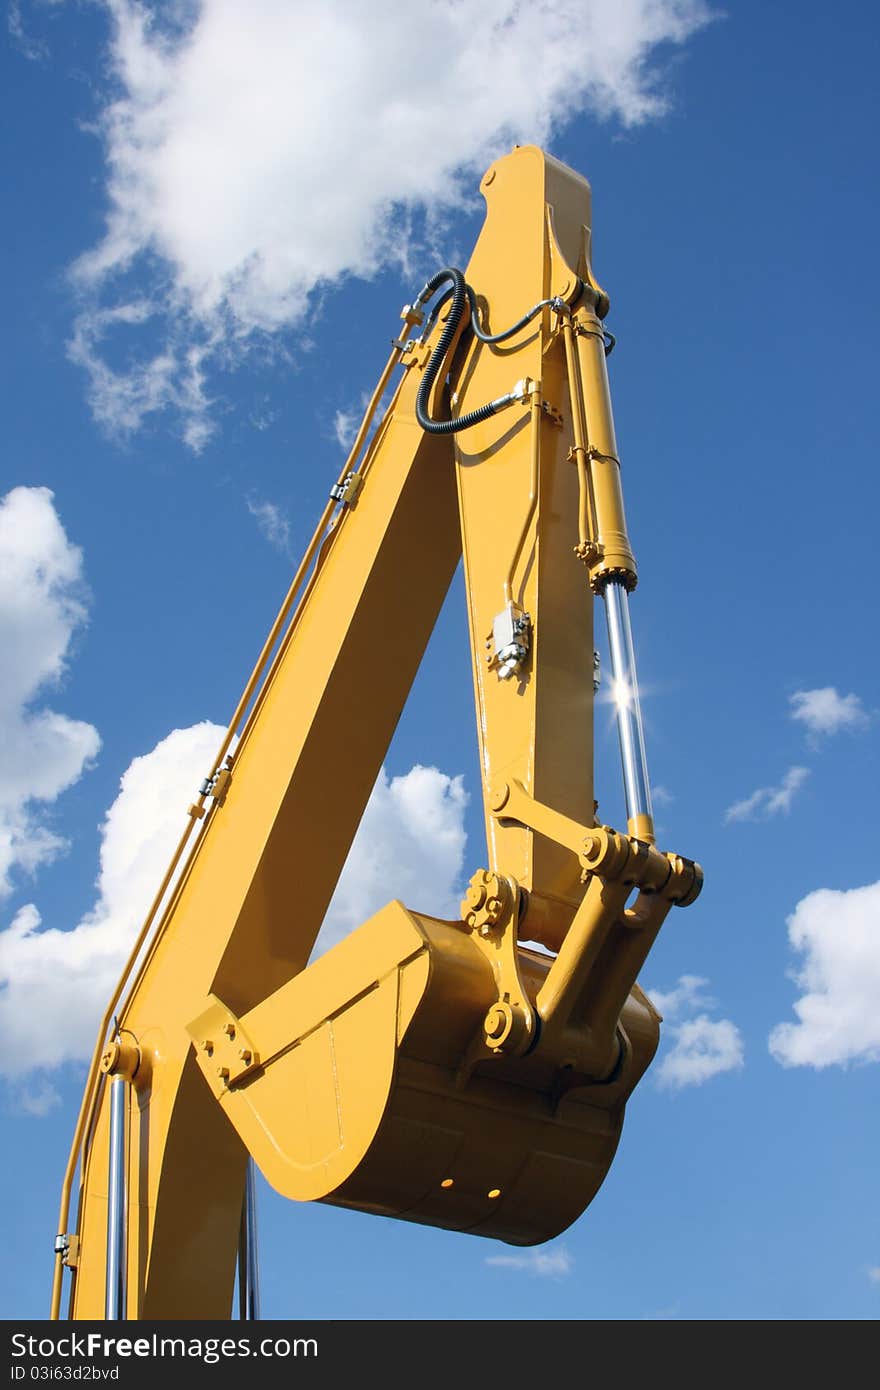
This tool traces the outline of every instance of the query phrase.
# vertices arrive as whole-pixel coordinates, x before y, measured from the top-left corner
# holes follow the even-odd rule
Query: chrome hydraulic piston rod
[[[105,1308],[105,1320],[126,1320],[126,1159],[125,1126],[128,1081],[123,1074],[110,1077],[110,1139]]]
[[[239,1315],[241,1320],[260,1320],[260,1300],[257,1231],[255,1170],[253,1160],[248,1157],[240,1236],[238,1266],[239,1298]]]
[[[631,834],[653,843],[654,837],[652,812],[643,727],[628,604],[628,593],[622,583],[610,579],[603,588],[610,652],[612,697],[615,703],[629,829]]]

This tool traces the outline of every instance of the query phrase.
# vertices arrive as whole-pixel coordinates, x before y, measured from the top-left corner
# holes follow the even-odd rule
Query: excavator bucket
[[[620,1017],[626,1064],[602,1084],[571,1084],[571,1075],[541,1056],[485,1055],[483,1023],[499,996],[492,965],[467,925],[413,913],[396,900],[240,1021],[217,1000],[190,1028],[206,1078],[269,1183],[289,1198],[319,1201],[526,1245],[547,1241],[568,1227],[592,1200],[607,1173],[618,1143],[626,1098],[654,1055],[660,1017],[636,986]],[[555,958],[518,945],[518,967],[532,1001],[536,1000]]]

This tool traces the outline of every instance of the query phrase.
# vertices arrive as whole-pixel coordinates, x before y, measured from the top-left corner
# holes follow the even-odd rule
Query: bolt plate
[[[219,1095],[259,1066],[259,1054],[252,1039],[247,1035],[240,1022],[227,1006],[211,994],[209,1007],[188,1025],[187,1031],[194,1043],[199,1064],[213,1091]]]

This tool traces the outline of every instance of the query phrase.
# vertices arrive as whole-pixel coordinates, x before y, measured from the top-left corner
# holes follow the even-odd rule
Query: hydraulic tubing
[[[438,342],[428,361],[416,399],[415,414],[422,429],[429,434],[452,434],[468,429],[492,416],[521,398],[516,391],[508,393],[454,419],[440,421],[432,419],[429,414],[429,400],[437,375],[446,361],[460,324],[465,307],[469,301],[468,287],[460,270],[454,267],[447,267],[437,272],[427,283],[418,298],[417,305],[427,304],[442,284],[448,282],[452,283],[452,291],[443,297],[442,303],[451,302],[447,320]],[[483,334],[472,320],[477,335],[483,342],[496,342],[516,331],[529,316],[504,334],[492,338]],[[439,306],[432,316],[432,321],[439,310]],[[470,303],[474,302],[471,290]]]
[[[126,1144],[125,1128],[128,1080],[124,1075],[114,1075],[110,1081],[110,1138],[105,1313],[105,1320],[126,1320],[126,1236],[127,1226],[126,1195]]]
[[[640,839],[654,843],[653,820],[642,719],[628,604],[628,593],[622,582],[612,579],[603,588],[611,660],[612,692],[616,710],[629,831]]]
[[[255,1169],[253,1159],[249,1157],[247,1162],[245,1191],[243,1203],[238,1263],[239,1301],[239,1315],[241,1320],[260,1320],[260,1298],[257,1229]]]

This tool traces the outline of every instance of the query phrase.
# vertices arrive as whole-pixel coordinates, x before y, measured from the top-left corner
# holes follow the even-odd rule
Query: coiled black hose
[[[493,415],[510,401],[510,397],[502,397],[455,419],[444,421],[433,420],[428,413],[429,397],[440,368],[444,363],[459,326],[467,298],[467,288],[462,271],[454,267],[446,267],[435,274],[426,284],[418,299],[421,304],[426,303],[441,285],[448,282],[452,284],[451,305],[446,323],[425,369],[416,400],[416,417],[422,429],[430,434],[450,434],[469,428]]]
[[[519,398],[515,391],[454,419],[439,422],[430,418],[428,402],[437,376],[444,363],[459,326],[466,300],[470,308],[470,325],[476,337],[485,344],[498,344],[514,336],[544,309],[558,303],[554,298],[545,299],[536,304],[514,324],[502,332],[491,334],[480,326],[475,293],[457,267],[445,267],[433,275],[420,294],[417,303],[426,304],[441,286],[447,283],[451,285],[432,310],[422,337],[427,335],[441,310],[451,301],[451,308],[443,331],[426,367],[416,400],[416,417],[423,430],[433,434],[449,434],[468,429],[493,415]],[[605,330],[605,356],[613,350],[615,339]]]

